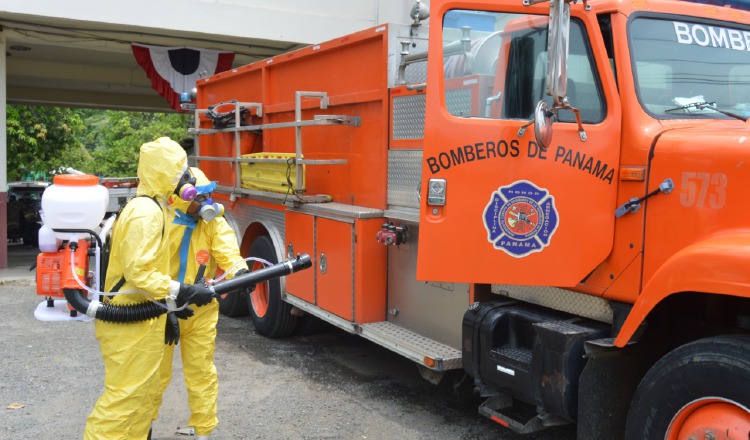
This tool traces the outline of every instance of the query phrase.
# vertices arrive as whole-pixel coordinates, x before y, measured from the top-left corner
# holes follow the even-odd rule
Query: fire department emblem
[[[492,194],[490,201],[484,210],[483,221],[488,233],[488,240],[497,249],[501,249],[513,257],[521,258],[535,252],[540,252],[547,246],[558,225],[558,213],[554,204],[554,198],[546,189],[540,188],[528,181],[521,180],[500,188]]]

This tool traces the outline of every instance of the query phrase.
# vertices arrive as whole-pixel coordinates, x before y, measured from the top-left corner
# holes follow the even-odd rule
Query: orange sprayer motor
[[[74,269],[77,277],[85,284],[89,285],[89,266],[88,249],[90,244],[85,238],[77,241],[78,247],[77,252],[71,253],[69,243],[57,252],[41,252],[37,257],[36,282],[38,295],[50,298],[64,298],[62,288],[81,289],[73,274]],[[71,268],[71,258],[74,258],[74,268]]]

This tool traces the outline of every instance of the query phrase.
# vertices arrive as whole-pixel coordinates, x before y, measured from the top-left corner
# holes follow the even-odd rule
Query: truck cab
[[[686,2],[474,2],[471,7],[444,2],[433,13],[443,25],[431,27],[429,55],[446,61],[429,63],[417,278],[471,283],[489,293],[464,315],[464,368],[475,378],[478,390],[492,396],[481,412],[523,433],[550,421],[520,422],[504,415],[509,395],[579,424],[579,434],[586,438],[619,437],[621,431],[607,432],[600,420],[589,424],[579,413],[595,413],[596,397],[589,389],[602,353],[617,356],[634,376],[622,375],[614,388],[630,400],[642,375],[663,375],[651,363],[687,342],[698,343],[722,327],[724,333],[746,333],[750,280],[743,269],[748,261],[743,189],[747,185],[750,73],[747,11]],[[644,428],[631,410],[627,435],[640,439]],[[639,389],[633,404],[648,406],[657,398]],[[462,92],[480,105],[461,107],[454,98]],[[545,377],[563,376],[567,386],[550,386]],[[747,403],[734,402],[743,414],[743,429],[747,430]],[[627,355],[631,345],[649,354]],[[462,54],[453,50],[457,40],[465,41]],[[663,432],[672,432],[662,420],[655,422]],[[579,355],[589,359],[586,366],[574,361]]]

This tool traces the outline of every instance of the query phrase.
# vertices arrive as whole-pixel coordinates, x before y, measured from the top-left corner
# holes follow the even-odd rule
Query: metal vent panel
[[[240,232],[244,232],[249,225],[254,221],[258,221],[267,225],[272,225],[281,236],[285,238],[285,215],[283,211],[279,211],[255,206],[237,203],[235,207],[230,213]]]
[[[410,64],[405,71],[405,79],[408,84],[414,84],[425,83],[427,80],[427,61]],[[420,53],[424,53],[428,51],[428,40],[418,40],[414,39],[409,47],[410,54]]]
[[[455,116],[459,116],[468,117],[472,115],[472,98],[471,94],[472,90],[468,88],[465,88],[446,91],[446,105],[449,113]]]
[[[392,138],[395,140],[408,139],[422,139],[424,135],[426,96],[425,94],[420,94],[393,98],[393,127]]]
[[[401,41],[409,41],[408,50],[411,55],[427,52],[428,44],[428,26],[420,26],[416,28],[409,25],[389,23],[388,27],[389,31],[388,42],[388,87],[393,87],[397,85],[398,79],[398,71],[401,60],[401,53],[403,49]],[[427,65],[426,60],[423,62],[419,62],[408,65],[404,73],[406,84],[417,84],[426,82],[427,74]]]
[[[607,301],[603,298],[553,287],[548,287],[505,285],[492,285],[490,290],[494,293],[534,304],[608,323],[612,323],[613,313]]]
[[[421,150],[390,150],[388,153],[388,181],[387,202],[389,206],[395,206],[419,209],[418,189],[421,179],[421,167],[423,154]]]

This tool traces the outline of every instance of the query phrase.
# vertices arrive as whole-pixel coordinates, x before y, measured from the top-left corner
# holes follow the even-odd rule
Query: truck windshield
[[[750,118],[750,28],[742,28],[735,24],[698,21],[684,17],[672,18],[639,17],[632,20],[629,29],[635,83],[639,100],[644,109],[658,119],[695,118],[729,119],[727,112],[746,118]]]
[[[515,14],[468,10],[451,10],[444,16],[443,27],[445,107],[453,116],[504,119],[530,119],[538,102],[543,99],[551,106],[552,99],[546,92],[548,15]],[[604,119],[605,111],[604,101],[599,78],[584,26],[577,19],[572,19],[570,26],[567,93],[572,106],[580,108],[583,123],[598,123]],[[560,110],[557,117],[560,122],[575,122],[575,116],[571,110]]]

